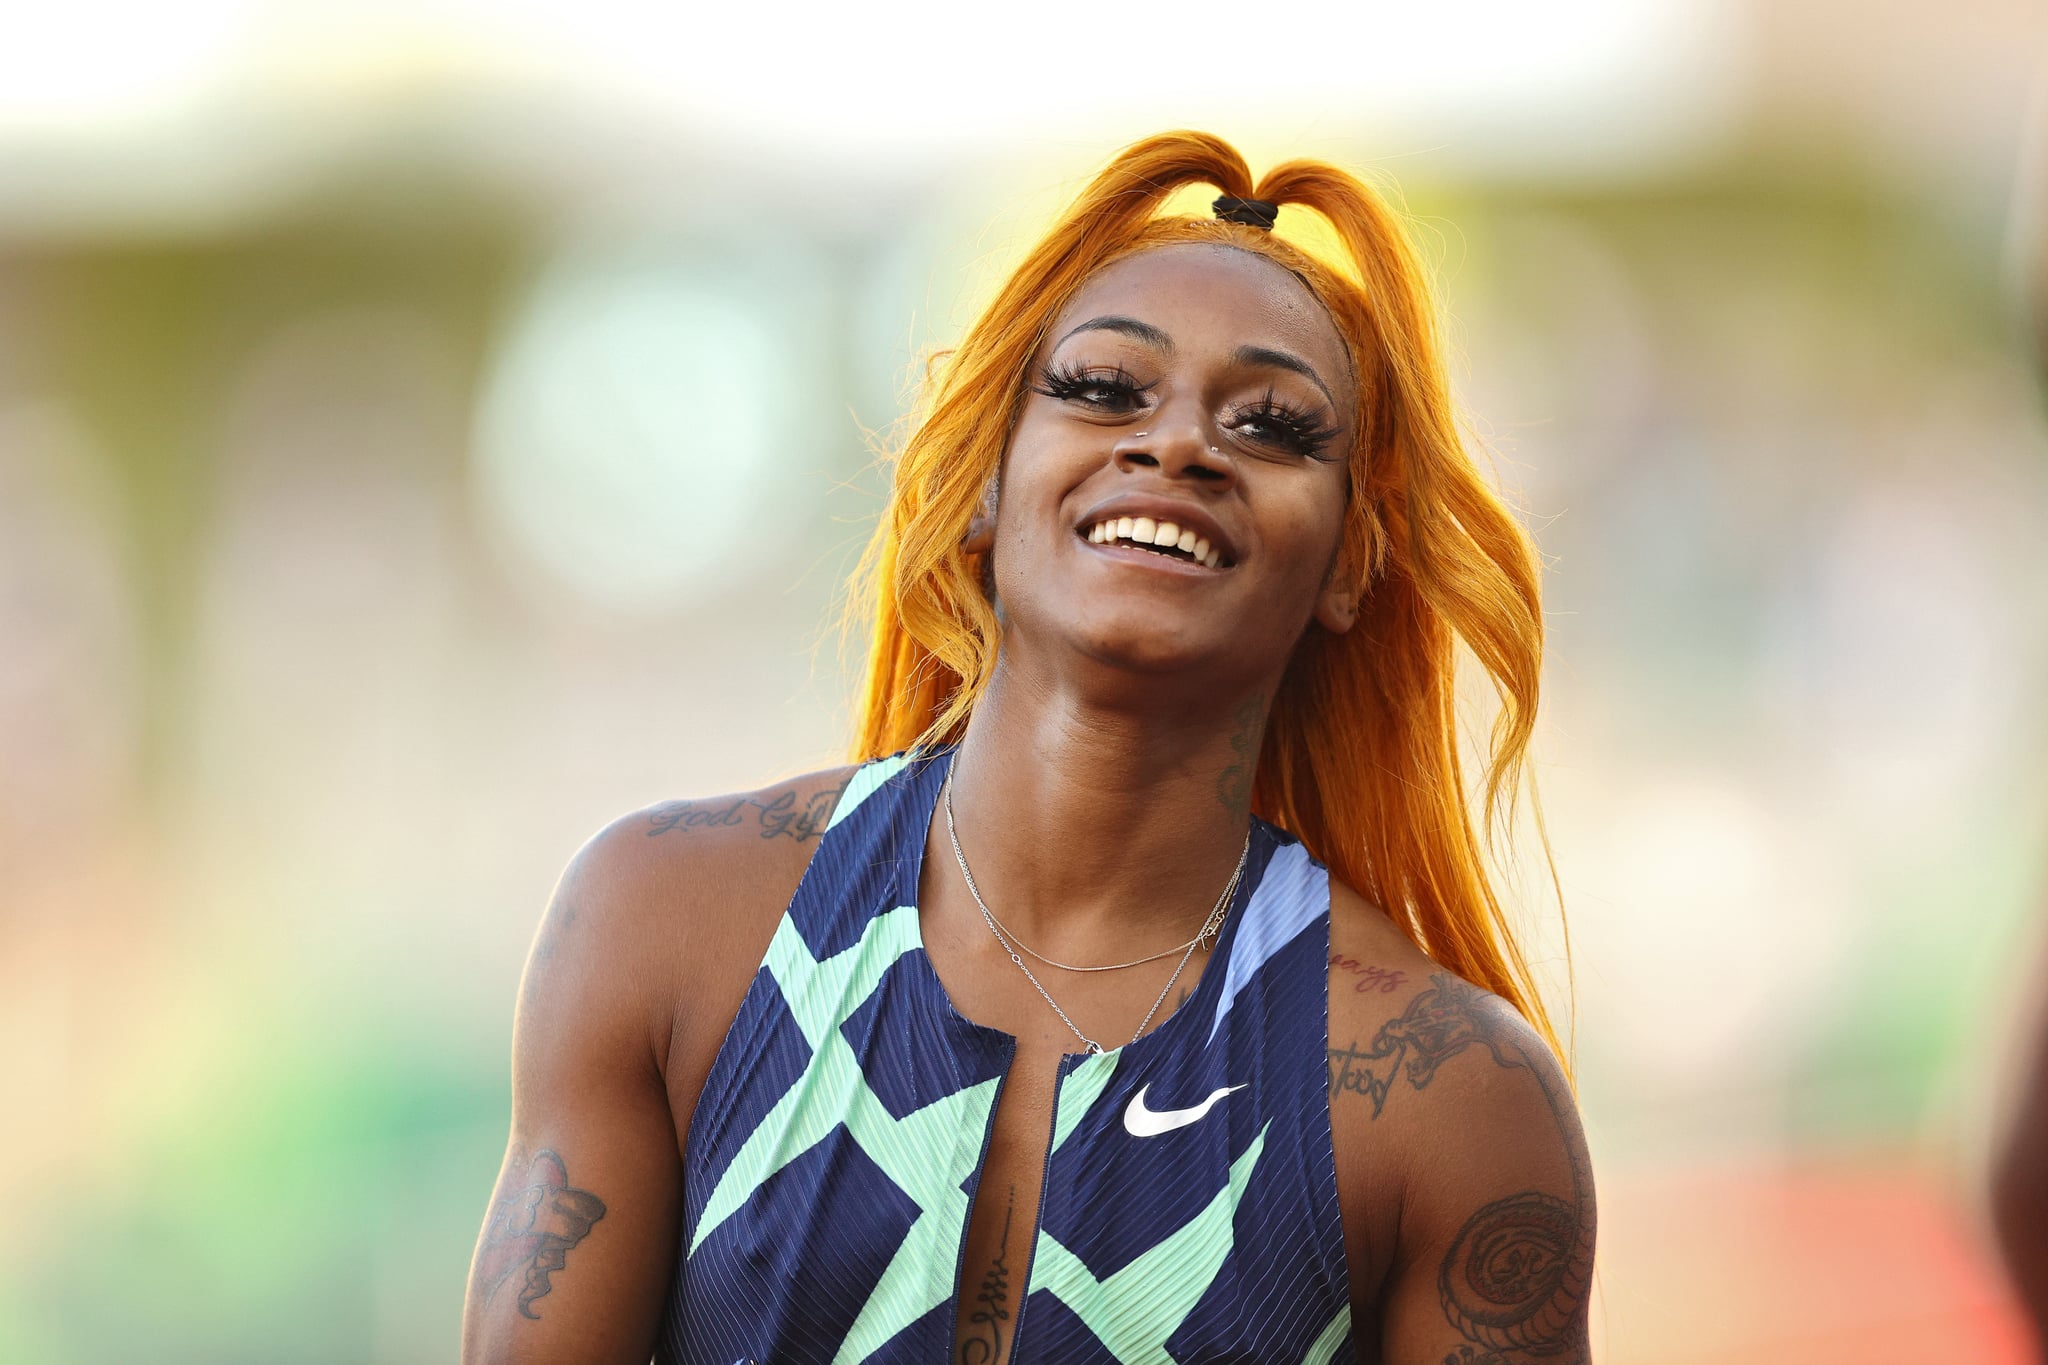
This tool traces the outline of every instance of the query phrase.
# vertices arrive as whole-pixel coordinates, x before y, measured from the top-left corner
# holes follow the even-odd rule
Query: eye
[[[1333,458],[1326,452],[1337,433],[1336,427],[1325,420],[1319,411],[1295,405],[1279,398],[1270,389],[1260,401],[1235,409],[1224,422],[1225,427],[1256,444],[1320,460]]]
[[[1104,413],[1128,413],[1136,410],[1149,386],[1139,384],[1128,372],[1118,367],[1048,366],[1041,371],[1038,384],[1033,391],[1057,400],[1078,402],[1085,407]]]

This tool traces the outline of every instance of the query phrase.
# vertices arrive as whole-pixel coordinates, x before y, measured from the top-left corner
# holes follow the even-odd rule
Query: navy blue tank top
[[[660,1365],[845,1362],[928,1365],[951,1357],[968,1216],[1016,1040],[955,1012],[921,943],[916,895],[927,831],[953,753],[945,750],[866,763],[850,780],[711,1069],[686,1136],[684,1228],[677,1273],[657,1345]],[[1192,996],[1152,1032],[1117,1050],[1062,1059],[1039,1223],[1012,1332],[1015,1365],[1233,1361],[1321,1365],[1354,1358],[1347,1272],[1338,1210],[1327,1086],[1329,875],[1290,835],[1255,819],[1247,867],[1226,925]]]

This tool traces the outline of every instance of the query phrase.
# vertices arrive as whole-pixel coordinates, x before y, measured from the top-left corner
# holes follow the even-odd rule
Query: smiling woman
[[[1501,694],[1480,816],[1512,804],[1534,714],[1542,635],[1534,549],[1459,444],[1426,279],[1396,215],[1360,181],[1318,162],[1289,162],[1257,182],[1226,143],[1183,132],[1137,144],[1112,162],[1022,264],[939,372],[866,564],[874,645],[853,766],[738,795],[669,804],[614,821],[569,866],[537,940],[518,1013],[512,1140],[472,1274],[467,1359],[638,1362],[1340,1360],[1506,1365],[1584,1361],[1594,1222],[1590,1167],[1550,1026],[1482,860],[1454,734],[1456,648],[1470,647]],[[1327,264],[1275,234],[1302,210],[1327,218],[1347,257]],[[1194,183],[1222,191],[1210,219],[1164,214],[1167,197]]]

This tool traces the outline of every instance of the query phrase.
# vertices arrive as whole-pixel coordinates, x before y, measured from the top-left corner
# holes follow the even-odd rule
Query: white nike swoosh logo
[[[1128,1132],[1135,1137],[1157,1136],[1195,1123],[1205,1116],[1211,1108],[1228,1095],[1246,1087],[1241,1084],[1219,1089],[1198,1105],[1178,1110],[1154,1111],[1147,1108],[1144,1102],[1149,1085],[1141,1088],[1128,1105],[1124,1114],[1124,1124]]]

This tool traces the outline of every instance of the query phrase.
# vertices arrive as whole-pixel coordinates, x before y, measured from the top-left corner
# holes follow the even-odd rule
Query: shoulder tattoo
[[[1527,1068],[1521,1049],[1487,1004],[1491,996],[1450,973],[1432,973],[1430,988],[1418,993],[1401,1015],[1383,1025],[1366,1049],[1354,1041],[1348,1047],[1329,1047],[1329,1091],[1332,1099],[1343,1093],[1356,1093],[1371,1103],[1374,1118],[1380,1117],[1395,1081],[1404,1074],[1414,1089],[1425,1089],[1442,1064],[1473,1045],[1486,1047],[1501,1067]]]
[[[848,783],[843,780],[836,785],[819,790],[800,800],[796,791],[786,790],[768,801],[745,796],[709,801],[681,801],[664,803],[649,812],[647,834],[689,833],[707,829],[750,828],[762,839],[787,838],[803,843],[822,835]]]

